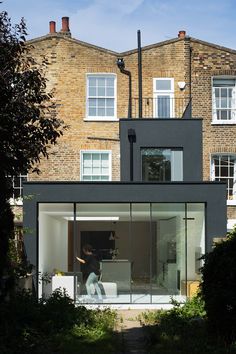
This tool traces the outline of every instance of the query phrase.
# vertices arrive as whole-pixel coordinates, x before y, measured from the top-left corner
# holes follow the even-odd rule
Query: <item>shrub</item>
[[[236,257],[236,229],[234,229],[228,236],[226,240],[219,243],[214,247],[213,251],[208,254],[204,257],[205,261],[202,271],[202,276],[201,293],[205,303],[205,307],[207,314],[209,327],[212,333],[221,337],[228,343],[232,343],[236,338]]]
[[[0,304],[0,354],[16,354],[20,353],[29,354],[50,354],[54,352],[61,354],[77,353],[82,354],[112,352],[113,341],[112,340],[112,331],[115,325],[116,319],[116,312],[109,310],[91,310],[87,309],[83,306],[76,307],[73,302],[66,293],[59,290],[54,292],[50,298],[38,301],[30,292],[24,290],[18,293],[7,302]]]

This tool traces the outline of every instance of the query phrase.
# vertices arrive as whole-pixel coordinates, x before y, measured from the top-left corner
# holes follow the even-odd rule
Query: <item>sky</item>
[[[23,16],[28,28],[28,39],[36,38],[45,35],[49,32],[49,21],[56,21],[56,30],[61,31],[61,18],[67,15],[70,19],[70,28],[72,37],[101,47],[119,52],[137,48],[137,30],[141,30],[141,42],[143,46],[163,41],[177,37],[179,30],[185,30],[189,36],[230,48],[236,49],[236,0],[1,0],[0,11],[7,11],[13,23],[18,23]]]

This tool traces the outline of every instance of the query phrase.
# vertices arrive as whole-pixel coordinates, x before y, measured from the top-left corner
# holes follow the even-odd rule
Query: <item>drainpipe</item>
[[[139,29],[137,32],[138,51],[138,75],[139,93],[139,118],[142,118],[142,58],[141,41],[141,34]]]
[[[136,134],[134,129],[128,129],[128,138],[130,145],[130,181],[133,181],[133,143],[137,142],[136,141]]]
[[[120,72],[128,76],[129,78],[129,95],[128,112],[128,118],[131,119],[132,117],[132,88],[131,73],[130,71],[125,69],[125,63],[123,58],[118,58],[116,64],[117,62],[117,65],[120,70]]]

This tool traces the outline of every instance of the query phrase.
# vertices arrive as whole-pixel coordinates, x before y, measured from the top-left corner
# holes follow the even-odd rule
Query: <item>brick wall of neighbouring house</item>
[[[64,132],[64,136],[58,141],[58,145],[50,149],[52,153],[48,160],[42,159],[40,165],[41,175],[30,175],[30,180],[80,180],[80,150],[112,150],[112,180],[120,180],[119,122],[97,122],[85,121],[86,113],[86,73],[113,73],[117,75],[117,117],[122,118],[127,118],[128,110],[128,77],[120,72],[115,62],[119,56],[115,53],[107,50],[103,50],[60,35],[49,35],[31,42],[34,47],[31,52],[39,63],[44,55],[49,61],[47,72],[48,89],[53,89],[56,105],[56,117],[63,119],[70,128]],[[183,40],[176,40],[164,45],[152,46],[148,49],[144,50],[142,55],[143,79],[143,97],[153,97],[153,77],[174,77],[176,94],[180,96],[180,92],[176,82],[185,80],[185,44]],[[137,50],[124,53],[126,69],[132,71],[132,97],[138,97],[138,73]]]
[[[60,34],[46,36],[31,42],[35,46],[32,50],[33,55],[39,62],[44,55],[50,63],[47,74],[49,89],[54,89],[57,108],[57,116],[65,121],[70,127],[59,141],[58,145],[50,149],[54,154],[50,156],[49,160],[42,159],[40,166],[41,175],[30,175],[30,180],[80,180],[80,150],[112,150],[112,180],[120,180],[119,122],[89,122],[84,120],[86,113],[86,73],[113,73],[117,75],[117,117],[126,119],[128,112],[128,77],[120,72],[116,64],[117,57],[124,57],[126,68],[132,72],[132,97],[138,97],[138,55],[137,50],[133,50],[119,54],[71,39]],[[191,71],[192,84],[191,89],[193,107],[192,116],[203,119],[203,180],[210,180],[210,161],[211,154],[219,152],[230,153],[236,153],[236,125],[212,125],[212,77],[219,75],[236,75],[236,55],[234,51],[215,46],[196,40],[186,38],[177,40],[172,40],[143,48],[142,55],[143,97],[153,97],[153,78],[162,77],[174,78],[175,86],[175,97],[189,96],[191,86],[187,85],[184,91],[180,91],[177,84],[179,80],[189,83],[190,79],[190,45],[192,50]],[[229,213],[231,218],[236,218],[236,208],[231,207]],[[137,106],[132,108],[134,116],[138,118],[138,110]],[[145,105],[143,109],[145,116]]]
[[[215,153],[236,153],[236,125],[212,125],[212,77],[220,75],[232,75],[236,76],[236,52],[215,46],[208,45],[197,41],[192,41],[191,45],[192,49],[192,90],[193,112],[193,116],[202,117],[203,119],[203,180],[210,180],[210,173],[211,155]],[[236,208],[231,206],[228,210],[228,218],[236,218]]]
[[[77,43],[71,39],[60,36],[49,36],[33,43],[34,48],[32,53],[36,60],[40,60],[40,56],[45,55],[49,61],[47,73],[48,83],[48,88],[54,90],[54,96],[57,106],[57,117],[63,120],[69,127],[64,133],[63,137],[59,139],[58,144],[51,148],[52,153],[48,160],[42,159],[40,165],[41,175],[31,175],[30,180],[49,180],[53,181],[60,180],[80,180],[80,150],[112,150],[112,176],[114,180],[119,180],[120,159],[118,122],[88,122],[84,121],[86,114],[86,73],[100,72],[113,73],[118,74],[117,68],[114,64],[116,61],[116,56],[108,51],[97,50]]]

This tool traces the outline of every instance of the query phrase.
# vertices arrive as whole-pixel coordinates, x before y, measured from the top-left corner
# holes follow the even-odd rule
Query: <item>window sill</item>
[[[236,206],[236,199],[232,200],[227,200],[227,205],[230,206]]]
[[[83,121],[98,122],[102,122],[100,121],[105,122],[118,122],[119,120],[118,118],[108,117],[110,118],[104,117],[95,118],[93,117],[88,117],[83,119],[85,120]]]
[[[236,120],[219,120],[215,121],[213,121],[212,120],[211,125],[236,125]]]

